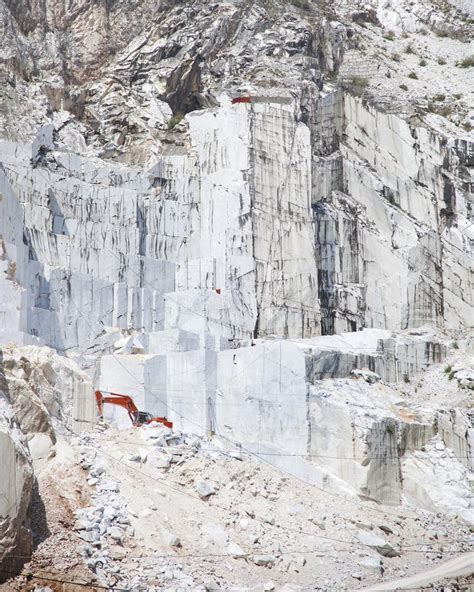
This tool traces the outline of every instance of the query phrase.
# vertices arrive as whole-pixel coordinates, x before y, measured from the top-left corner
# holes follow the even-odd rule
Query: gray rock
[[[171,460],[169,456],[159,456],[153,460],[153,464],[158,468],[162,469],[166,469],[170,468]]]
[[[124,533],[122,529],[116,526],[112,526],[107,529],[107,534],[114,540],[119,543],[122,543],[124,538]]]
[[[385,539],[372,533],[361,531],[359,531],[358,538],[362,544],[373,548],[382,555],[388,557],[394,557],[400,555]]]
[[[181,543],[180,539],[177,535],[170,533],[169,534],[167,538],[167,543],[169,547],[181,547]]]
[[[323,520],[319,520],[313,517],[312,516],[309,520],[315,525],[319,527],[320,529],[325,530],[326,528],[325,523]]]
[[[247,553],[236,543],[231,542],[227,547],[227,552],[235,558],[239,558],[246,557]]]
[[[73,527],[74,529],[79,531],[84,530],[89,530],[91,529],[91,525],[87,520],[83,519],[79,519],[77,520],[76,520]]]
[[[381,561],[379,558],[367,556],[358,561],[358,565],[363,568],[367,570],[375,572],[376,574],[380,574],[382,565]]]
[[[216,492],[215,484],[209,481],[205,481],[203,480],[198,482],[196,486],[196,490],[199,495],[202,499],[205,499],[212,495],[214,495]]]
[[[258,555],[253,558],[253,562],[257,565],[260,566],[271,567],[275,566],[276,560],[275,556],[271,555]]]
[[[356,369],[352,370],[351,374],[357,378],[360,378],[371,384],[378,382],[381,380],[380,376],[374,372],[371,371],[366,368],[362,369]]]

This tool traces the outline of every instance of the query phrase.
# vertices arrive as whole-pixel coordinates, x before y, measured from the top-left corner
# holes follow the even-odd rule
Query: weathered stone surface
[[[451,410],[443,410],[439,412],[437,417],[438,429],[440,435],[447,447],[453,450],[460,462],[466,466],[469,470],[474,471],[474,412],[470,409],[464,409],[456,408]]]
[[[97,414],[93,394],[92,385],[88,377],[75,362],[57,354],[54,350],[45,347],[31,346],[16,347],[8,346],[2,348],[0,355],[1,359],[0,378],[5,397],[10,404],[23,432],[31,439],[36,434],[43,434],[49,437],[52,444],[56,441],[52,422],[53,418],[66,422],[69,428],[79,432],[93,425]]]
[[[210,496],[215,494],[216,490],[215,485],[211,482],[201,480],[203,481],[199,481],[196,485],[196,490],[200,497],[204,499],[208,498]]]
[[[371,547],[375,549],[382,555],[388,557],[394,557],[400,554],[384,539],[370,532],[360,531],[358,537],[359,541],[364,545]]]
[[[0,565],[8,572],[16,573],[27,560],[31,552],[32,541],[27,519],[33,483],[33,473],[31,460],[26,441],[10,411],[6,407],[4,398],[0,402],[0,449],[1,453],[0,476]],[[0,582],[8,579],[8,573],[0,573]]]

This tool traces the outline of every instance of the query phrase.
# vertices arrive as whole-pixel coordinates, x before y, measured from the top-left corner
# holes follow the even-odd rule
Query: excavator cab
[[[138,411],[135,416],[134,421],[134,425],[139,426],[149,423],[153,421],[153,417],[150,413],[139,411]]]

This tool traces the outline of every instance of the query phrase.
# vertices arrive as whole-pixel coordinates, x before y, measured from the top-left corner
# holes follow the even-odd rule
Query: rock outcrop
[[[4,400],[0,400],[0,449],[1,453],[0,476],[0,582],[7,580],[19,570],[30,555],[32,547],[32,536],[29,524],[29,517],[28,512],[33,484],[33,472],[31,459],[26,441],[15,419],[6,406]]]
[[[92,385],[88,377],[75,362],[59,355],[49,348],[35,346],[7,347],[1,350],[2,363],[0,370],[0,379],[3,386],[3,395],[28,442],[29,448],[33,459],[46,458],[56,440],[55,427],[78,432],[93,426],[96,414]]]

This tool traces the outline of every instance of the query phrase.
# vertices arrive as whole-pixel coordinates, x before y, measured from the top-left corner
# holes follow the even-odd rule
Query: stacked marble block
[[[396,433],[393,447],[397,450],[397,437],[401,438],[406,449],[421,447],[433,434],[433,420],[411,415],[395,392],[383,383],[410,380],[429,365],[443,361],[446,353],[444,345],[429,331],[419,335],[407,334],[395,338],[390,331],[374,330],[297,340],[264,339],[234,349],[226,338],[177,330],[165,330],[133,339],[118,354],[101,357],[100,388],[133,396],[138,408],[157,415],[165,415],[173,421],[176,429],[201,435],[216,434],[253,452],[275,465],[318,485],[335,489],[348,488],[346,482],[393,503],[399,502],[398,461],[394,462],[388,477],[381,479],[373,463],[329,461],[312,461],[311,454],[355,456],[354,451],[362,458],[387,440],[387,433]],[[129,419],[113,409],[109,418],[126,427],[130,425]],[[356,429],[353,424],[355,417],[360,425]]]

